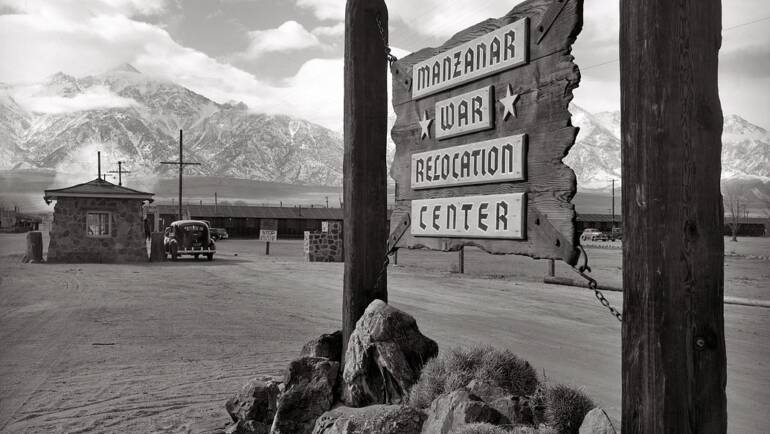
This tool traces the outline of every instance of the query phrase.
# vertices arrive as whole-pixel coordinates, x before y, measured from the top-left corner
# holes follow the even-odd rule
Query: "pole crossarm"
[[[183,215],[183,202],[182,198],[183,194],[183,170],[184,166],[200,166],[202,163],[192,162],[188,162],[184,161],[183,152],[183,130],[179,130],[179,161],[161,161],[160,164],[175,165],[178,167],[179,173],[179,185],[178,198],[179,202],[178,207],[178,219],[181,220]]]

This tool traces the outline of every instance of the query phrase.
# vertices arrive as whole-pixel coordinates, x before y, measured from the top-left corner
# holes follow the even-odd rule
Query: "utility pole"
[[[215,202],[215,217],[219,216],[218,215],[218,195],[216,191],[214,196]]]
[[[622,157],[622,213],[624,221],[623,266],[622,380],[622,434],[654,433],[723,433],[727,432],[726,385],[726,359],[724,325],[724,271],[723,206],[720,188],[722,113],[718,90],[718,56],[721,43],[721,1],[620,0],[620,57]]]
[[[615,178],[611,179],[612,185],[612,198],[611,213],[612,217],[611,226],[611,235],[613,240],[614,240],[615,218]]]
[[[178,165],[179,170],[179,174],[178,209],[178,219],[182,221],[183,211],[183,170],[184,166],[189,165],[200,165],[200,163],[190,162],[185,162],[183,158],[183,130],[179,129],[179,161],[161,162],[163,164]]]
[[[342,313],[343,321],[343,357],[347,348],[348,341],[357,321],[371,302],[377,298],[387,303],[387,275],[381,271],[387,248],[386,197],[387,80],[386,44],[388,39],[388,11],[384,0],[347,0],[345,20],[344,79],[344,158],[343,173],[344,215],[344,280]]]
[[[118,175],[119,182],[119,186],[122,186],[122,174],[127,174],[132,172],[125,170],[122,169],[122,161],[118,161],[118,170],[116,171],[110,171],[107,173],[117,173]]]

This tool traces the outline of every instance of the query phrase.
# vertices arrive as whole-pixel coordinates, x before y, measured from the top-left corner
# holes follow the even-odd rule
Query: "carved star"
[[[425,138],[426,137],[430,138],[430,132],[429,128],[433,120],[428,117],[428,113],[426,109],[424,117],[419,120],[419,122],[421,129],[421,140]]]
[[[512,88],[508,84],[507,95],[499,100],[500,103],[503,104],[505,110],[503,116],[503,120],[506,120],[509,115],[513,115],[515,119],[517,116],[515,105],[520,95],[512,93]]]

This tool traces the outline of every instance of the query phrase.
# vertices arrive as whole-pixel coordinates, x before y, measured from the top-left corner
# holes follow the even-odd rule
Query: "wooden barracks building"
[[[258,238],[261,230],[277,230],[279,239],[302,239],[305,231],[320,231],[324,221],[337,221],[342,222],[344,218],[344,212],[343,208],[303,207],[281,207],[238,205],[195,205],[191,204],[183,206],[183,213],[185,218],[208,221],[212,227],[226,229],[230,236],[235,237]],[[155,230],[161,231],[172,222],[178,219],[178,205],[159,204],[145,206],[145,212],[155,225]]]

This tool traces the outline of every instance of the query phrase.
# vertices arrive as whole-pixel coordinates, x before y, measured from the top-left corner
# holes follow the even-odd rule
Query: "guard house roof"
[[[153,201],[153,193],[144,192],[113,184],[103,179],[98,178],[91,181],[65,188],[44,190],[44,199],[48,205],[54,200],[64,197],[99,198],[122,199],[133,199]]]

